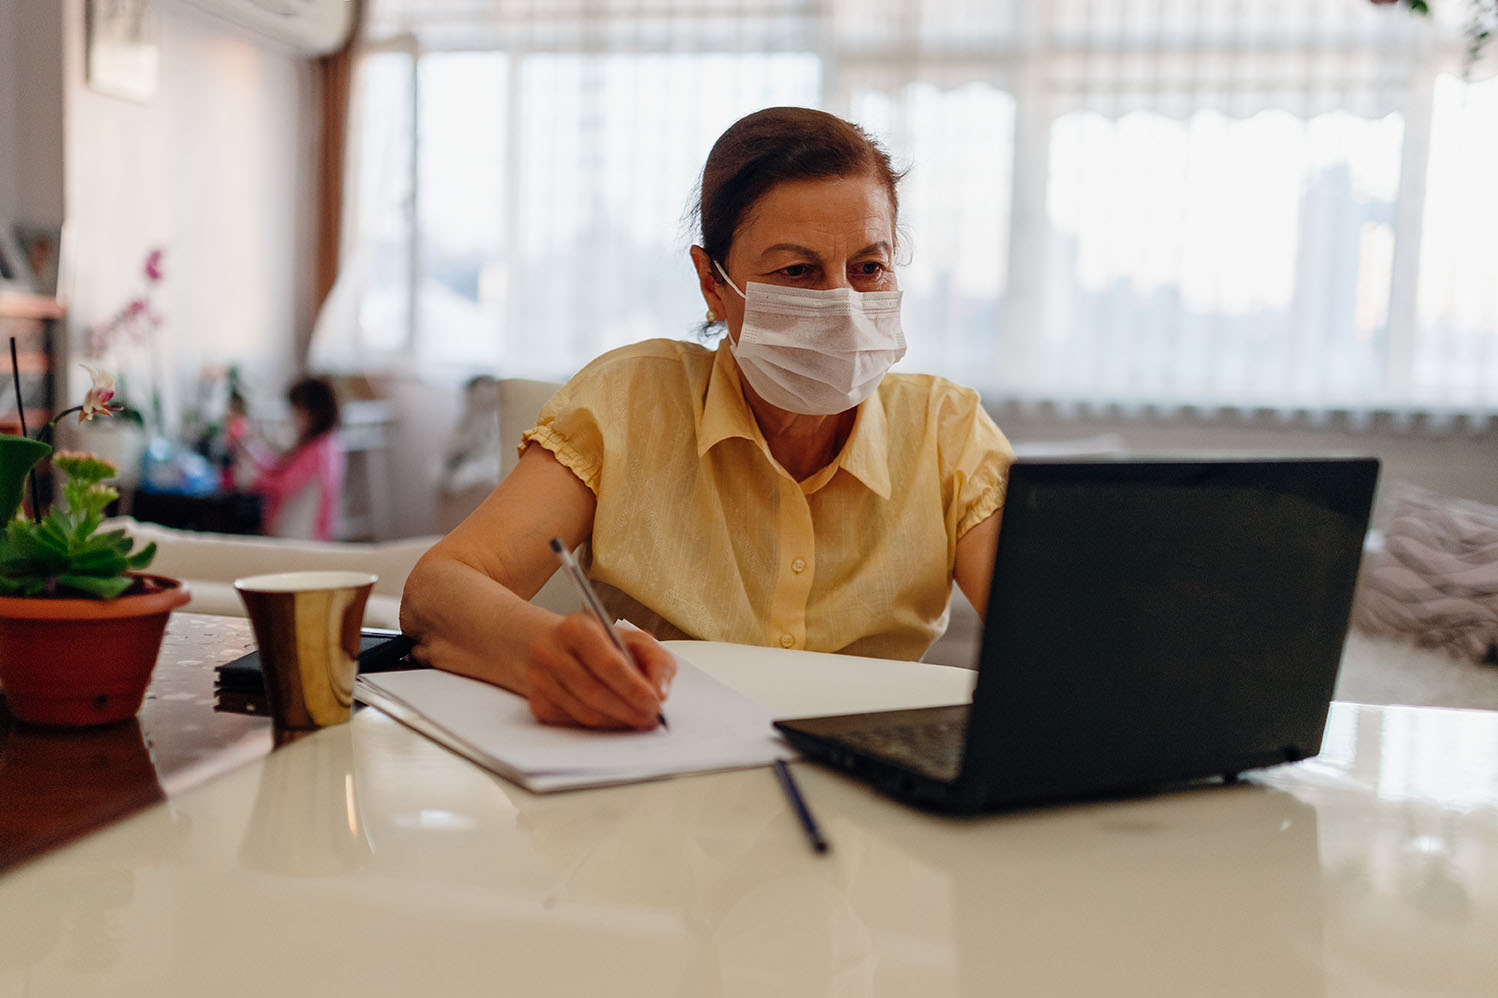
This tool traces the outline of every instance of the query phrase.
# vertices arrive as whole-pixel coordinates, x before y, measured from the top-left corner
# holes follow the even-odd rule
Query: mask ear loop
[[[743,299],[747,300],[747,297],[729,277],[720,263],[716,260],[713,261],[714,266],[727,284]]]

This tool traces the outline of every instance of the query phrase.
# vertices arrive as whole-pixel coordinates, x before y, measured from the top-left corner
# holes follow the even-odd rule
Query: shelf
[[[0,318],[31,320],[54,320],[62,318],[65,314],[65,307],[54,298],[29,293],[0,290]]]

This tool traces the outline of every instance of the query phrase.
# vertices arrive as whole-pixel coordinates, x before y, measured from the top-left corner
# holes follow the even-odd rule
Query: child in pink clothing
[[[275,536],[325,540],[337,539],[345,469],[345,455],[336,428],[338,421],[338,403],[330,385],[322,379],[307,377],[294,384],[287,394],[299,436],[291,451],[275,459],[257,461],[258,467],[252,489],[263,496],[265,533]]]

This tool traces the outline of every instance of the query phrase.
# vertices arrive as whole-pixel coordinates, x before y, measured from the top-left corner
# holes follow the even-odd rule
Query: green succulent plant
[[[63,501],[37,520],[15,515],[20,500],[19,487],[0,540],[0,593],[24,596],[85,596],[108,600],[124,593],[135,581],[128,573],[145,568],[155,555],[155,543],[133,552],[134,542],[122,529],[99,533],[106,507],[119,496],[117,490],[103,481],[117,472],[111,463],[90,455],[60,451],[53,456],[53,468],[65,477],[61,489]],[[24,438],[10,438],[35,444],[50,452],[47,445]],[[0,448],[12,443],[0,441]]]
[[[82,596],[109,600],[126,592],[137,580],[128,573],[144,569],[155,555],[155,543],[134,552],[134,542],[121,529],[100,533],[106,507],[118,497],[118,491],[104,481],[118,473],[114,465],[93,455],[54,450],[50,443],[27,436],[22,412],[23,434],[0,433],[0,594],[29,597]],[[34,518],[27,516],[22,507],[27,480],[36,464],[52,454],[54,470],[62,477],[61,501],[41,515],[40,494],[32,480]],[[112,413],[113,377],[86,367],[94,381],[82,404],[57,415],[37,435],[49,437],[59,418],[77,412],[81,420]],[[18,399],[21,395],[13,337],[11,341],[12,372]]]

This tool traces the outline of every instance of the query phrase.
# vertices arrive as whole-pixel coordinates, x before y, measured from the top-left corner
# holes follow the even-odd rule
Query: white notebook
[[[365,674],[356,681],[354,696],[483,767],[536,793],[641,781],[669,776],[770,764],[776,758],[794,759],[795,754],[774,732],[771,712],[678,657],[678,671],[663,710],[670,728],[639,732],[596,731],[540,724],[523,698],[500,687],[432,668]]]

